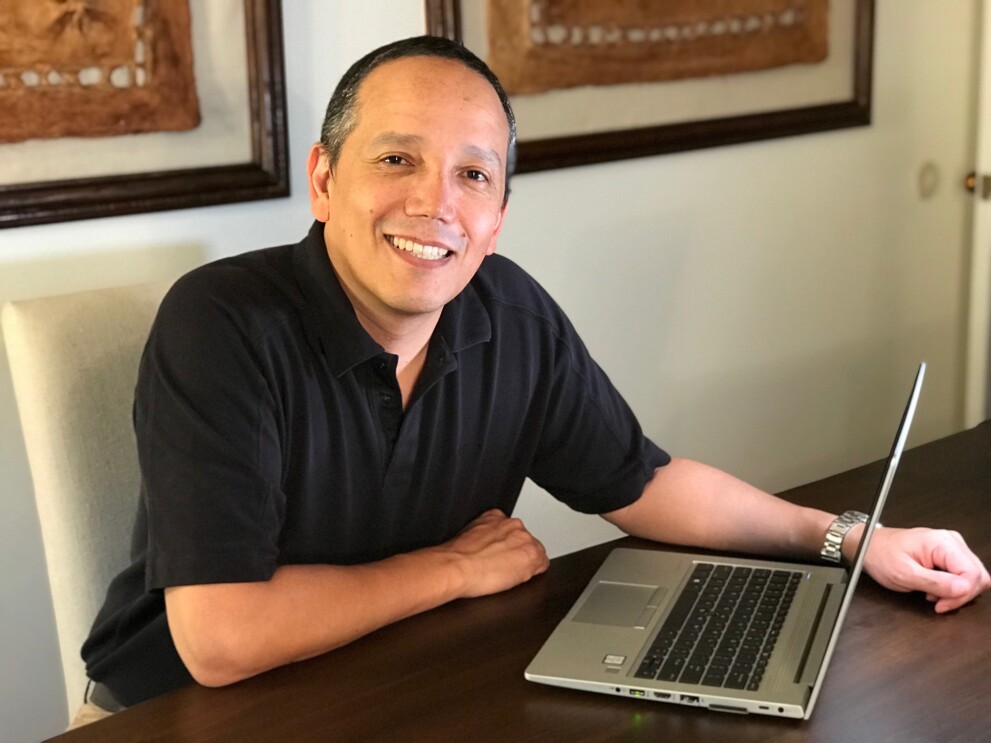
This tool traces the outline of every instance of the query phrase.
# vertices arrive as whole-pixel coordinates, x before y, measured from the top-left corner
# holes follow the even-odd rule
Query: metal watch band
[[[831,524],[826,533],[823,547],[820,553],[823,561],[840,564],[842,557],[841,547],[846,534],[855,524],[868,522],[868,516],[860,511],[848,510],[836,518]]]

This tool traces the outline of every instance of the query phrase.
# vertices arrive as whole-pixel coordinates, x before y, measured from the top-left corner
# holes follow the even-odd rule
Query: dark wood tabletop
[[[524,681],[523,670],[610,550],[620,545],[650,547],[649,543],[627,538],[554,559],[548,572],[515,589],[492,597],[459,601],[383,629],[339,650],[219,690],[191,686],[126,710],[113,717],[54,739],[60,741],[398,741],[563,741],[838,741],[971,743],[991,738],[991,597],[985,596],[951,615],[937,616],[922,595],[887,592],[866,577],[860,583],[813,717],[808,722],[730,714],[542,686]],[[943,526],[959,530],[986,564],[991,564],[991,422],[905,453],[883,519],[886,524]],[[782,493],[787,499],[833,511],[868,507],[881,474],[879,462]]]

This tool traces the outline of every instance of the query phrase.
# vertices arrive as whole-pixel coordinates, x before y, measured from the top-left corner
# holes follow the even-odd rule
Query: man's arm
[[[817,557],[833,515],[819,510],[797,506],[753,487],[719,470],[686,459],[675,459],[667,466],[658,468],[638,501],[620,510],[604,514],[604,518],[632,535],[673,544],[700,546],[704,548],[808,559]],[[864,569],[881,584],[895,591],[924,591],[940,613],[956,609],[991,587],[988,571],[956,532],[940,530],[883,528],[873,538]],[[860,524],[849,532],[843,544],[844,557],[851,560],[864,527]]]
[[[454,539],[442,545],[392,557],[379,562],[357,566],[289,565],[278,568],[270,580],[261,582],[181,586],[165,589],[167,619],[177,650],[188,670],[199,683],[209,686],[226,685],[281,665],[308,658],[348,643],[383,626],[458,598],[479,596],[502,591],[526,581],[547,569],[548,561],[543,546],[515,519],[510,519],[498,511],[488,511],[470,524]]]

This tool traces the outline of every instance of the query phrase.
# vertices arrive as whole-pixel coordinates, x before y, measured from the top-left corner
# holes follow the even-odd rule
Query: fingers
[[[939,614],[956,609],[972,600],[991,586],[991,579],[986,568],[980,560],[967,546],[961,535],[954,531],[938,531],[933,533],[932,566],[937,569],[928,578],[933,581],[933,588],[923,589],[936,598],[935,609]]]
[[[479,596],[505,590],[526,581],[547,569],[549,561],[542,543],[527,530],[521,520],[508,517],[499,510],[492,510],[484,513],[471,522],[457,537],[445,546],[456,557],[464,580],[463,596]]]
[[[924,591],[928,599],[935,604],[935,609],[939,614],[957,608],[968,602],[976,595],[975,591],[976,587],[972,581],[964,577],[941,571],[916,567],[915,578],[912,582],[916,590]]]
[[[881,584],[894,590],[905,591],[919,590],[924,592],[937,613],[944,613],[961,607],[991,587],[991,578],[982,562],[968,547],[959,533],[953,531],[924,529],[884,529],[878,535],[876,552],[872,542],[870,572]]]
[[[467,525],[463,531],[467,531],[476,525],[483,524],[492,524],[504,522],[511,520],[501,509],[491,509],[482,513]]]

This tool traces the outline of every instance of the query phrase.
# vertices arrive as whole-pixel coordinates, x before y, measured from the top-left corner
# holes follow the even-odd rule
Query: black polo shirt
[[[445,307],[429,345],[425,366],[404,412],[395,372],[397,358],[385,352],[362,328],[328,260],[320,222],[301,243],[253,252],[205,265],[179,280],[163,301],[141,361],[134,415],[143,484],[132,545],[132,565],[115,579],[83,651],[89,675],[107,686],[127,706],[191,681],[177,654],[165,623],[163,588],[174,585],[268,580],[280,564],[357,564],[444,542],[488,508],[512,512],[526,476],[578,511],[602,514],[636,501],[655,468],[670,458],[644,436],[631,410],[590,356],[562,311],[534,280],[506,258],[488,256],[466,289]]]

